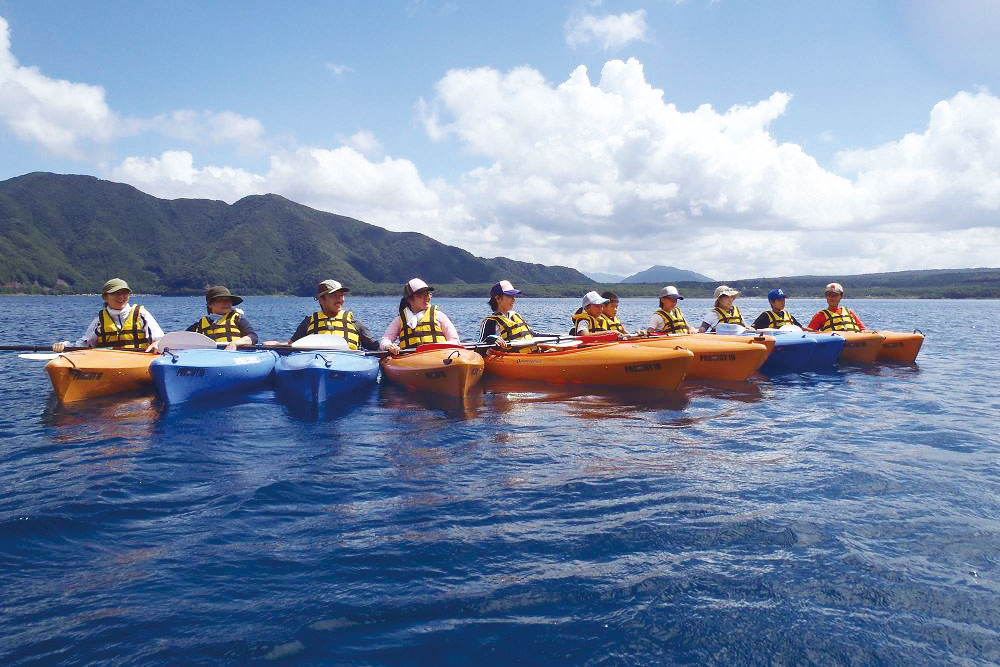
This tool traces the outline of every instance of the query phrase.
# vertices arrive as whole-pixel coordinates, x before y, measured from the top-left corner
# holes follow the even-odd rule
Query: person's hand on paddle
[[[157,352],[158,350],[157,342],[153,342],[145,348],[145,352]]]
[[[387,349],[392,356],[398,356],[400,353],[400,347],[395,344],[390,344]]]
[[[57,353],[61,353],[70,345],[69,341],[62,341],[56,343],[52,345],[52,351]]]
[[[506,349],[511,345],[504,339],[497,336],[494,340],[494,345],[501,349]]]

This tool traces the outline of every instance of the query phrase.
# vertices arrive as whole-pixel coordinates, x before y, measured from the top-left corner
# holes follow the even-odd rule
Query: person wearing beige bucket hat
[[[719,324],[732,324],[746,327],[739,309],[734,302],[735,297],[739,294],[739,291],[726,285],[719,285],[714,292],[715,301],[712,309],[707,312],[699,328],[699,334],[708,331],[714,331]]]
[[[73,347],[104,347],[126,350],[145,350],[163,336],[163,332],[153,316],[144,306],[129,303],[131,290],[126,281],[120,278],[112,278],[104,283],[101,290],[104,306],[88,326],[83,336],[72,343]],[[68,340],[54,343],[52,347],[54,352],[60,352],[72,345]]]
[[[367,327],[355,316],[353,312],[344,308],[346,295],[350,290],[334,279],[326,279],[317,284],[315,297],[321,309],[309,315],[300,323],[290,339],[290,343],[309,335],[318,334],[341,336],[345,340],[350,349],[378,350],[379,346]]]
[[[207,314],[187,328],[187,331],[194,331],[207,336],[218,342],[226,342],[226,350],[235,350],[238,345],[255,345],[258,341],[258,337],[249,321],[241,310],[234,307],[243,302],[243,298],[232,294],[226,286],[210,286],[205,293]]]
[[[414,278],[404,283],[404,292],[399,304],[398,314],[387,328],[380,342],[380,348],[397,356],[402,349],[413,348],[424,343],[460,343],[460,338],[456,328],[447,316],[431,303],[433,288],[420,278]]]

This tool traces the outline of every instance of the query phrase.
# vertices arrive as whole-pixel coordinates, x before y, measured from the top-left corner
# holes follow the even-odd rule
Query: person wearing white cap
[[[652,315],[647,326],[647,330],[662,333],[690,333],[691,329],[678,305],[678,301],[685,299],[679,293],[675,286],[670,285],[662,288],[659,297],[659,307]]]
[[[413,348],[426,343],[441,343],[445,342],[458,344],[460,342],[458,332],[448,317],[434,306],[430,304],[433,288],[420,278],[413,278],[404,285],[404,294],[400,301],[397,317],[388,326],[380,342],[380,348],[396,355],[403,349]]]
[[[308,335],[322,334],[339,336],[346,341],[350,349],[378,350],[379,346],[365,326],[355,318],[353,312],[344,309],[345,295],[350,291],[336,280],[328,279],[318,283],[315,297],[320,306],[320,310],[308,315],[299,325],[288,342],[293,342]]]
[[[740,292],[726,285],[719,285],[714,292],[715,300],[713,308],[706,313],[699,329],[699,334],[708,331],[714,331],[718,324],[735,324],[745,327],[740,310],[734,303],[734,299]]]
[[[98,347],[128,350],[145,350],[163,336],[163,331],[150,313],[142,305],[129,303],[131,289],[123,279],[114,278],[105,282],[102,288],[102,299],[105,305],[91,322],[83,336],[72,344],[75,347]],[[53,344],[52,348],[54,352],[61,352],[71,344],[68,340]]]
[[[816,313],[810,322],[808,329],[816,331],[864,331],[866,327],[854,311],[846,307],[841,307],[840,303],[844,293],[844,288],[840,283],[832,282],[825,287],[825,297],[827,301],[828,307]]]
[[[516,298],[522,291],[515,289],[510,281],[502,280],[492,286],[490,294],[489,304],[492,314],[485,318],[481,327],[480,338],[482,342],[492,343],[501,348],[506,348],[510,342],[520,339],[531,337],[535,335],[521,316],[514,309]],[[518,350],[521,351],[534,351],[530,350]]]
[[[573,326],[569,333],[573,335],[584,335],[609,331],[608,323],[603,314],[603,306],[610,300],[603,297],[596,291],[590,291],[583,296],[581,306],[572,316]]]

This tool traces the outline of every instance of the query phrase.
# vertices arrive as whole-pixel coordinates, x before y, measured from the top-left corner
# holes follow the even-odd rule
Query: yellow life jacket
[[[242,337],[238,327],[237,322],[240,316],[238,312],[231,311],[221,317],[213,324],[207,316],[203,316],[200,320],[196,329],[197,332],[207,336],[218,342],[230,342]]]
[[[861,331],[847,307],[839,307],[840,313],[835,313],[829,309],[822,310],[826,318],[819,331],[846,331],[857,332]]]
[[[738,307],[734,303],[732,313],[727,313],[719,307],[715,307],[714,311],[719,318],[718,324],[738,324],[744,326],[744,325],[741,313]]]
[[[414,329],[409,326],[401,315],[401,328],[399,336],[399,348],[409,348],[428,343],[442,343],[448,340],[436,321],[436,307],[432,305],[426,309]]]
[[[605,321],[605,329],[608,331],[615,331],[623,334],[627,333],[626,329],[617,316],[611,317],[606,315],[602,315]]]
[[[593,317],[581,309],[572,315],[573,325],[569,333],[572,335],[578,335],[579,325],[580,321],[586,321],[588,325],[588,333],[592,334],[598,332],[607,331],[608,323],[603,314],[597,317]]]
[[[765,314],[768,319],[768,328],[777,329],[784,325],[793,325],[795,324],[787,310],[783,310],[779,313],[775,313],[773,309],[765,312]]]
[[[310,320],[304,335],[321,334],[338,336],[346,340],[350,349],[355,350],[359,349],[360,343],[360,336],[356,326],[352,312],[342,310],[330,317],[320,310],[310,316]]]
[[[510,342],[519,339],[527,338],[532,336],[531,331],[521,316],[516,312],[509,318],[501,312],[494,312],[493,314],[484,319],[484,323],[491,320],[497,323],[497,335],[506,341]],[[530,346],[513,350],[506,350],[510,352],[528,353],[538,351],[537,346]]]
[[[662,308],[658,308],[654,313],[660,316],[664,323],[664,327],[660,331],[670,334],[673,333],[688,333],[688,325],[682,313],[678,307],[676,307],[669,311],[666,311]]]
[[[96,347],[107,347],[126,350],[143,350],[150,344],[145,331],[145,321],[141,314],[141,308],[140,304],[134,304],[129,314],[125,319],[121,328],[111,317],[106,308],[102,308],[98,316],[99,323],[95,332],[96,336]]]
[[[486,318],[487,321],[491,320],[496,322],[498,335],[506,341],[510,342],[522,338],[530,337],[531,333],[526,323],[516,311],[510,318],[499,312],[495,312]]]

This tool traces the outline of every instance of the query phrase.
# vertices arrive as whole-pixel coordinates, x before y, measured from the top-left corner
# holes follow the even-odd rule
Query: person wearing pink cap
[[[481,342],[492,343],[500,348],[507,348],[510,342],[531,337],[535,335],[520,315],[514,309],[516,298],[522,292],[516,288],[507,280],[501,280],[492,286],[490,294],[489,304],[492,314],[485,318],[481,327],[480,338]]]
[[[845,290],[841,284],[833,282],[827,285],[825,289],[825,297],[827,301],[828,307],[816,313],[810,322],[808,329],[816,331],[864,331],[866,327],[856,313],[847,307],[841,307],[840,303]]]
[[[661,289],[659,297],[659,307],[652,315],[647,325],[647,331],[672,334],[677,333],[690,333],[691,329],[678,305],[678,301],[684,299],[675,286],[669,285]]]
[[[455,327],[447,316],[430,303],[434,288],[419,278],[413,278],[404,285],[404,294],[399,303],[399,313],[386,330],[380,342],[380,348],[396,356],[403,349],[413,348],[426,343],[460,343],[459,336]]]

